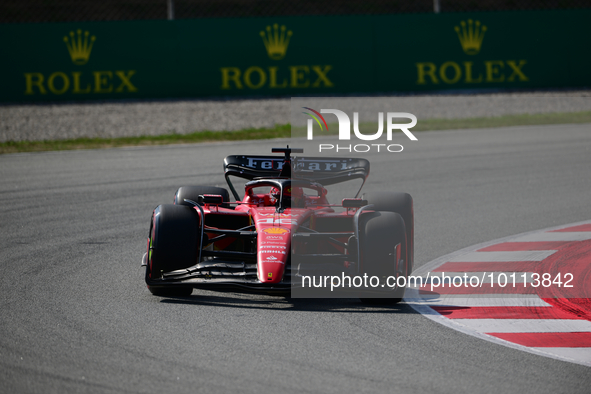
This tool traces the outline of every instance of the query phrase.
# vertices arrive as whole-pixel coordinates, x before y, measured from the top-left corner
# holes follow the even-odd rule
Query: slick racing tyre
[[[410,194],[406,193],[388,192],[374,192],[370,193],[365,193],[362,198],[367,200],[369,204],[373,204],[376,211],[384,211],[395,212],[401,215],[404,220],[406,231],[408,250],[409,276],[412,272],[414,263],[414,221],[413,200]]]
[[[197,202],[200,195],[207,194],[221,195],[224,202],[221,206],[225,208],[230,208],[229,204],[226,204],[230,201],[229,192],[225,189],[220,187],[208,186],[183,186],[177,190],[174,199],[173,203],[176,205],[182,205],[193,206],[193,205],[183,200],[188,199]]]
[[[401,276],[405,276],[404,285],[409,275],[408,258],[408,251],[406,239],[406,229],[402,216],[394,212],[380,211],[361,215],[359,222],[359,227],[361,266],[361,271],[369,277],[376,276],[380,279],[380,284],[375,290],[375,297],[369,294],[369,298],[364,296],[359,299],[366,303],[383,303],[394,304],[400,302],[403,298],[406,286],[397,286],[392,291],[390,286],[395,286],[394,280],[386,282],[387,278],[397,278]]]
[[[195,209],[182,205],[175,205],[165,204],[157,207],[153,213],[148,246],[146,280],[154,280],[162,277],[162,273],[190,267],[197,263],[198,253],[200,246],[199,238],[200,234],[199,227],[199,217]],[[152,294],[162,296],[189,296],[192,292],[192,287],[172,286],[161,286],[147,285]]]

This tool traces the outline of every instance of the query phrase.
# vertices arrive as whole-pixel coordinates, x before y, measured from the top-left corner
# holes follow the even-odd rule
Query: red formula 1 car
[[[148,240],[148,249],[142,262],[146,269],[145,279],[149,290],[155,295],[164,296],[190,295],[193,288],[288,295],[295,289],[303,290],[302,296],[308,296],[307,290],[329,290],[331,295],[337,278],[353,278],[353,282],[343,286],[355,291],[362,300],[386,297],[396,303],[404,295],[404,286],[396,279],[410,275],[413,264],[413,203],[410,194],[389,192],[365,194],[359,199],[360,187],[354,198],[345,198],[338,204],[329,204],[326,187],[356,180],[363,186],[369,174],[369,162],[364,159],[337,158],[292,157],[292,153],[302,153],[303,149],[292,149],[288,147],[271,150],[284,156],[229,156],[224,159],[225,178],[236,202],[231,202],[227,189],[210,186],[182,186],[174,195],[174,204],[162,204],[153,211]],[[231,180],[237,177],[246,181],[242,198],[237,192]],[[359,287],[354,280],[364,276],[375,277],[376,282]],[[386,287],[385,278],[391,278]]]

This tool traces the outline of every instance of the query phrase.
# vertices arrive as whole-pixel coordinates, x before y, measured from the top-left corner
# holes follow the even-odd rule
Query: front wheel
[[[414,215],[413,200],[410,194],[397,192],[372,192],[363,194],[363,198],[367,200],[369,204],[373,204],[376,211],[386,211],[398,213],[403,218],[406,230],[406,234],[408,255],[409,276],[412,272],[414,264]]]
[[[360,217],[359,226],[361,265],[361,271],[369,277],[379,277],[380,285],[370,297],[361,297],[360,300],[365,303],[395,304],[400,302],[403,298],[406,286],[395,286],[393,291],[387,287],[399,283],[406,283],[409,274],[408,257],[408,252],[405,223],[401,215],[393,212],[378,211],[364,214]],[[397,279],[404,276],[404,280]]]
[[[161,278],[163,273],[190,267],[197,263],[198,251],[200,247],[199,236],[199,217],[195,210],[187,206],[165,204],[157,207],[153,212],[148,246],[146,276],[146,281],[149,282],[148,288],[152,294],[162,296],[186,296],[192,294],[192,287],[182,286],[162,286],[154,285],[152,281]]]

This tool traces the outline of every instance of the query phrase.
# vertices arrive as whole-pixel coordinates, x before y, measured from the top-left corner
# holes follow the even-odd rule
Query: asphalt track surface
[[[0,262],[1,266],[0,393],[96,392],[105,393],[298,393],[385,392],[408,393],[589,393],[591,371],[588,367],[555,360],[490,343],[439,325],[415,312],[409,305],[369,307],[354,299],[302,300],[199,291],[186,298],[162,298],[151,296],[143,282],[143,270],[138,266],[145,247],[151,210],[159,203],[171,203],[176,187],[193,184],[223,184],[222,157],[231,154],[266,154],[270,147],[288,142],[274,141],[0,155]],[[522,232],[589,219],[591,195],[591,125],[562,125],[418,133],[416,142],[400,139],[406,148],[403,153],[369,155],[373,168],[365,190],[388,189],[411,192],[415,201],[416,265],[474,244]]]

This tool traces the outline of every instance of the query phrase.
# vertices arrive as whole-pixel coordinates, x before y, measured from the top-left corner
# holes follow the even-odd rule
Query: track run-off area
[[[506,347],[482,338],[492,333],[509,344],[501,326],[485,327],[464,304],[447,309],[438,319],[459,320],[465,330],[452,329],[417,312],[417,300],[392,306],[362,304],[356,299],[297,299],[195,290],[189,298],[156,298],[147,291],[139,261],[145,251],[150,215],[157,204],[171,203],[178,186],[201,184],[223,186],[222,159],[230,154],[268,154],[273,146],[303,147],[307,156],[319,155],[312,144],[301,139],[2,155],[0,159],[0,249],[2,317],[0,321],[0,393],[81,392],[114,393],[253,393],[270,392],[293,393],[393,392],[400,393],[588,393],[591,382],[590,367],[562,360],[573,355],[544,356],[550,352],[533,343],[534,352],[522,351],[522,343]],[[418,141],[400,140],[405,150],[400,153],[372,153],[365,156],[371,161],[371,174],[363,190],[390,190],[410,193],[414,199],[415,225],[415,265],[417,272],[432,271],[431,262],[474,245],[481,245],[470,253],[496,253],[497,260],[505,252],[528,254],[522,269],[498,266],[487,271],[507,274],[536,272],[533,267],[563,250],[557,243],[529,250],[506,249],[508,243],[539,242],[576,242],[559,235],[590,231],[573,228],[574,224],[590,220],[591,182],[589,171],[591,152],[591,125],[583,124],[426,132],[417,133]],[[553,324],[546,309],[567,313],[558,306],[543,306],[550,298],[543,296],[534,301],[545,324]],[[516,327],[520,324],[512,313],[521,305],[498,305],[507,309],[493,309]],[[548,239],[508,239],[541,230]],[[480,260],[451,259],[444,263],[476,263]],[[446,272],[466,271],[457,267],[445,267]],[[573,319],[585,326],[587,319]]]
[[[591,221],[587,221],[518,235],[469,247],[439,258],[421,267],[415,274],[425,278],[425,283],[415,285],[407,293],[406,300],[419,312],[449,327],[493,342],[542,355],[591,366]]]

